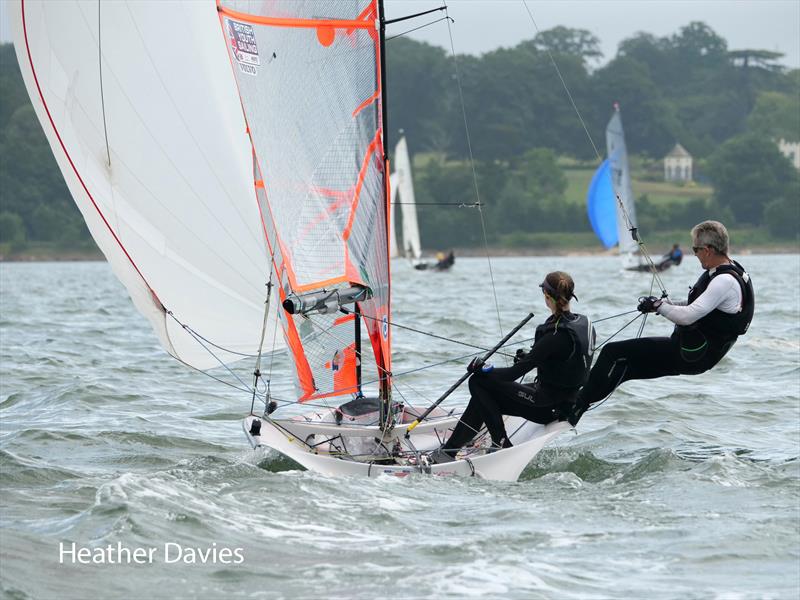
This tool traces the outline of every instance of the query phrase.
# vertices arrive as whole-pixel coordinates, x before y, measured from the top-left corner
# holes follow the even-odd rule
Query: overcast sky
[[[800,68],[800,0],[527,0],[527,5],[541,31],[560,25],[590,30],[600,40],[605,62],[614,57],[620,41],[642,30],[660,37],[673,34],[693,20],[705,22],[728,42],[729,49],[755,48],[777,51],[786,55],[782,62],[792,68]],[[479,54],[500,47],[508,47],[535,36],[536,30],[521,0],[447,0],[448,12],[455,22],[452,26],[455,48],[458,53]],[[387,17],[394,18],[441,6],[441,0],[386,0]],[[408,34],[412,38],[449,48],[447,26],[442,22]],[[388,26],[390,36],[438,18],[436,14]]]
[[[658,36],[670,35],[691,21],[704,21],[727,41],[730,49],[754,48],[778,51],[786,55],[782,62],[792,68],[800,68],[800,0],[526,0],[540,31],[560,25],[589,30],[600,39],[605,62],[614,56],[619,42],[639,31],[649,32]],[[521,0],[448,0],[449,13],[455,20],[453,27],[454,44],[457,52],[479,54],[500,47],[514,46],[522,40],[532,38],[536,31]],[[441,0],[386,0],[387,17],[393,18],[441,6]],[[412,38],[449,48],[447,26],[441,22],[409,34]],[[389,35],[397,34],[440,17],[433,15],[389,26]],[[5,14],[7,0],[0,0],[0,38],[4,41],[12,41]]]

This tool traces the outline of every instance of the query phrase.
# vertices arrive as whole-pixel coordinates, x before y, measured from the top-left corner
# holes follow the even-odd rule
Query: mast
[[[378,0],[380,64],[381,108],[384,171],[387,185],[384,185],[384,208],[386,221],[388,225],[390,217],[389,210],[390,206],[388,194],[389,163],[388,156],[389,141],[388,134],[388,118],[386,86],[385,32],[386,22],[383,0]],[[390,374],[384,371],[379,374],[380,419],[380,424],[383,429],[391,424],[391,389]],[[390,277],[387,283],[390,295],[391,283]],[[387,226],[387,236],[390,231]]]
[[[356,397],[363,397],[362,384],[362,371],[361,367],[362,361],[361,326],[361,319],[362,317],[360,307],[357,301],[354,306],[354,316],[355,357],[356,361],[355,369],[356,373]]]

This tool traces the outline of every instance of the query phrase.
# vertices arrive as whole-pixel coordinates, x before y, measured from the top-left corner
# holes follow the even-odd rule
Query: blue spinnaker
[[[587,212],[592,227],[595,233],[606,248],[610,248],[618,243],[616,207],[616,199],[613,188],[611,176],[611,166],[608,160],[604,160],[598,168],[591,181],[587,196]]]

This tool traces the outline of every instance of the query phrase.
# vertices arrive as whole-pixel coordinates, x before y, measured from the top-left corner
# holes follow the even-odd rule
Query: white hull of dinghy
[[[525,467],[541,449],[560,433],[571,428],[567,422],[553,422],[547,425],[541,425],[516,417],[507,417],[506,428],[513,447],[488,453],[482,449],[469,449],[453,462],[429,465],[424,458],[416,463],[400,459],[394,464],[385,464],[390,461],[371,460],[329,452],[327,440],[344,438],[346,444],[375,444],[372,440],[382,437],[378,426],[358,427],[344,424],[340,426],[322,419],[312,420],[307,418],[280,420],[249,415],[243,422],[244,430],[253,447],[267,446],[287,456],[310,470],[328,475],[339,476],[357,475],[362,476],[394,475],[401,476],[416,473],[439,475],[475,476],[489,480],[516,481]],[[438,448],[458,419],[457,415],[422,423],[415,428],[408,442],[404,437],[409,423],[398,425],[384,438],[383,447],[391,448],[399,443],[405,450],[414,449],[422,454]],[[254,436],[249,433],[255,419],[261,420],[260,436]]]

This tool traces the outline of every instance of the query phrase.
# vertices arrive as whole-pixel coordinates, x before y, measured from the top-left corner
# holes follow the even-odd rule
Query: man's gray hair
[[[717,221],[712,221],[708,220],[700,223],[694,226],[691,232],[694,246],[706,246],[710,247],[720,254],[727,255],[729,248],[729,237],[728,232],[724,225]]]

